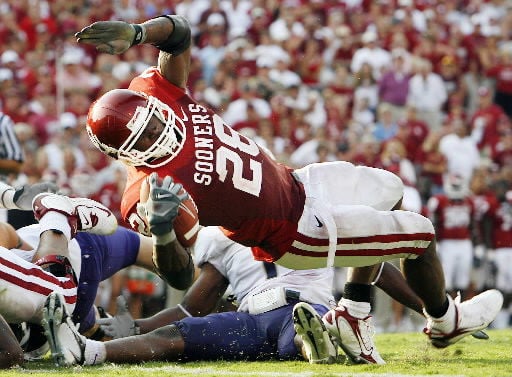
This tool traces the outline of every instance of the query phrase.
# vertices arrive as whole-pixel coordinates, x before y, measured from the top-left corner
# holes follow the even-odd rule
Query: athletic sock
[[[67,216],[61,213],[50,211],[39,219],[39,235],[49,230],[54,231],[60,232],[66,237],[68,241],[71,239],[71,228],[68,222]]]
[[[456,324],[455,322],[456,316],[455,310],[456,312],[455,304],[453,299],[447,297],[447,299],[443,306],[447,305],[447,308],[444,313],[440,316],[436,316],[424,310],[424,314],[429,317],[431,317],[434,322],[433,328],[434,328],[436,332],[441,332],[446,334],[450,334],[455,328]]]
[[[356,318],[362,319],[367,317],[369,315],[371,308],[370,302],[359,302],[344,298],[339,301],[339,305],[345,307],[350,315]]]
[[[84,365],[95,365],[102,364],[105,362],[107,354],[106,347],[104,343],[100,341],[90,340],[92,339],[86,339],[85,344],[84,356],[85,362],[84,360]]]

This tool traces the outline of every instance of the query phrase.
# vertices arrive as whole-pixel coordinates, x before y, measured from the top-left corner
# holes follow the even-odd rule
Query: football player
[[[49,293],[54,291],[62,294],[64,302],[74,321],[80,324],[80,332],[95,339],[102,338],[103,334],[95,323],[97,311],[94,305],[99,283],[125,267],[135,264],[157,273],[174,288],[185,289],[192,283],[194,268],[189,252],[176,241],[160,246],[150,238],[125,228],[119,227],[112,213],[102,205],[92,200],[79,198],[69,198],[55,194],[42,194],[35,197],[33,207],[40,224],[28,226],[15,231],[9,224],[0,223],[0,248],[4,251],[0,258],[0,289],[4,292],[0,297],[0,312],[10,324],[28,322],[29,331],[34,335],[41,329],[38,325],[42,318],[42,308]],[[151,201],[146,204],[149,218],[154,218],[158,208],[165,212],[164,216],[174,216],[183,197],[169,195],[166,199]],[[36,346],[31,342],[25,355],[27,359],[38,357],[48,349],[43,343]],[[151,192],[158,191],[163,185],[153,180],[150,184]],[[87,228],[85,223],[94,224]]]
[[[428,215],[435,226],[438,244],[438,252],[445,276],[446,290],[454,297],[459,293],[464,300],[467,296],[470,283],[471,272],[473,265],[473,249],[474,227],[473,223],[474,213],[474,205],[468,183],[460,175],[448,174],[444,178],[443,183],[444,193],[437,194],[429,198],[427,205]]]
[[[181,304],[174,308],[167,309],[150,318],[133,320],[122,302],[116,317],[99,321],[106,334],[116,338],[140,334],[144,335],[103,342],[93,341],[79,335],[63,310],[62,297],[57,293],[49,296],[45,310],[49,313],[60,313],[62,325],[56,325],[53,338],[56,344],[51,348],[58,351],[51,353],[58,365],[84,364],[89,365],[100,364],[104,362],[129,363],[157,360],[266,360],[270,358],[285,359],[297,358],[299,354],[294,342],[295,334],[292,315],[293,306],[301,300],[311,303],[321,314],[325,313],[334,299],[331,292],[333,274],[331,269],[300,270],[294,271],[269,262],[255,261],[249,248],[236,243],[226,237],[218,227],[205,227],[200,230],[194,249],[195,262],[201,269],[197,279],[187,292]],[[209,314],[215,310],[229,284],[233,293],[240,310],[236,311]],[[336,355],[334,347],[329,340],[330,352],[322,352],[326,361],[332,361]],[[324,326],[323,331],[328,336]]]
[[[251,247],[256,259],[280,264],[292,269],[306,269],[336,266],[370,266],[393,258],[403,258],[402,269],[409,284],[422,300],[428,320],[426,332],[435,347],[445,347],[488,325],[500,310],[504,297],[496,290],[487,291],[462,304],[445,293],[442,267],[436,254],[434,228],[428,219],[416,213],[405,211],[390,211],[399,201],[403,193],[403,184],[397,176],[382,170],[360,167],[344,162],[314,164],[295,170],[276,162],[253,141],[243,136],[224,123],[220,116],[194,101],[185,91],[190,68],[191,30],[186,18],[175,15],[163,15],[138,25],[119,21],[98,21],[86,27],[76,34],[77,42],[94,45],[101,53],[120,54],[138,44],[151,44],[160,50],[157,66],[149,68],[131,81],[127,89],[114,89],[104,94],[92,104],[88,114],[86,129],[93,144],[104,153],[125,163],[128,167],[128,182],[122,206],[123,215],[134,227],[141,223],[132,209],[136,205],[138,192],[131,187],[141,178],[155,172],[161,177],[169,176],[184,186],[196,203],[201,225],[219,225],[232,240]],[[370,305],[368,301],[369,288],[368,281],[351,282],[337,308],[327,313],[324,319],[329,329],[339,339],[361,339],[355,334],[364,333],[365,340],[371,340],[371,324],[367,321]],[[373,364],[371,353],[374,347],[361,346],[358,356]]]

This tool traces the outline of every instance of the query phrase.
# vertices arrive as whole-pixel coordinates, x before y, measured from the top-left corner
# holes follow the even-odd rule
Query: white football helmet
[[[469,195],[469,188],[468,183],[462,176],[455,174],[448,174],[443,177],[443,188],[445,193],[450,199],[461,200]]]

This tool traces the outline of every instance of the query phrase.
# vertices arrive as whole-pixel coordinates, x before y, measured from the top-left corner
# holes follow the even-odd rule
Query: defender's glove
[[[102,318],[97,320],[96,323],[100,325],[101,330],[108,336],[114,339],[126,337],[139,334],[139,329],[129,311],[125,298],[122,296],[117,296],[117,313],[114,317],[108,318]]]
[[[146,37],[145,27],[121,21],[98,21],[84,28],[75,34],[78,43],[84,43],[94,45],[98,51],[111,54],[120,54],[129,49],[132,45],[136,44],[143,43]]]
[[[58,190],[58,186],[51,182],[43,182],[30,185],[25,185],[21,187],[16,189],[13,197],[13,201],[16,206],[23,210],[32,210],[32,202],[35,197],[36,196],[41,193],[46,192],[56,193]]]
[[[149,197],[145,205],[146,215],[150,229],[151,234],[157,238],[170,238],[166,236],[170,234],[175,237],[173,229],[173,220],[177,217],[180,205],[184,200],[188,199],[188,194],[183,189],[182,185],[174,183],[172,177],[166,176],[161,182],[156,172],[152,173],[149,178]],[[172,237],[166,241],[172,241]],[[159,244],[158,239],[156,244]]]

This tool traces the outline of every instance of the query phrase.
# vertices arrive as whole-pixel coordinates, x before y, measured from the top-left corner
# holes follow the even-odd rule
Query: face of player
[[[154,115],[150,120],[148,124],[136,143],[135,142],[134,149],[141,151],[145,151],[154,145],[163,131],[165,125]]]

